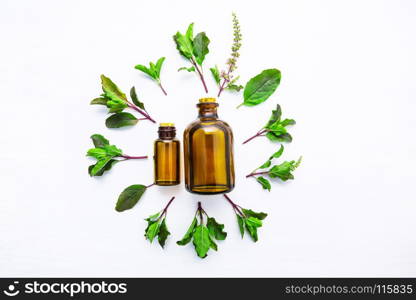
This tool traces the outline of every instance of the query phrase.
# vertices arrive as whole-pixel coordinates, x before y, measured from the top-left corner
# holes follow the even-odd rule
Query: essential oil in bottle
[[[230,192],[234,188],[235,182],[233,155],[233,135],[230,126],[226,123],[218,119],[217,110],[218,105],[215,98],[202,98],[197,105],[199,112],[198,119],[192,123],[184,130],[184,136],[185,187],[189,192],[199,194],[217,194]]]
[[[174,123],[161,123],[158,131],[159,137],[154,144],[154,168],[155,184],[161,186],[168,186],[180,184],[180,142],[175,138],[176,134],[176,129]]]

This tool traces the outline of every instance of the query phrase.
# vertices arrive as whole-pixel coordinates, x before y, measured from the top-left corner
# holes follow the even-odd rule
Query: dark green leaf
[[[193,66],[188,68],[186,67],[182,67],[177,70],[180,71],[185,70],[189,72],[194,72],[195,71],[195,67]]]
[[[278,103],[276,109],[277,110],[272,110],[272,113],[270,118],[268,122],[265,127],[267,128],[268,127],[274,123],[279,122],[282,114],[281,106]]]
[[[210,238],[210,248],[214,250],[215,251],[219,250],[218,249],[217,244],[213,241],[211,237]]]
[[[193,55],[193,47],[192,43],[193,39],[193,24],[192,22],[189,26],[185,35],[183,35],[179,32],[176,33],[173,38],[176,44],[177,48],[181,55],[187,58],[187,59],[191,59]]]
[[[213,67],[215,68],[210,68],[211,73],[216,83],[219,85],[221,80],[220,76],[220,72],[217,66]]]
[[[89,138],[91,138],[95,147],[99,148],[105,146],[105,145],[109,145],[109,141],[101,135],[99,134],[94,134]]]
[[[169,233],[165,220],[167,219],[165,218],[164,218],[160,226],[158,236],[158,241],[161,247],[164,248],[165,244],[165,243],[167,239],[170,234],[170,231]]]
[[[144,104],[138,99],[136,92],[135,87],[133,86],[130,91],[130,96],[134,104],[138,107],[144,110],[145,110]]]
[[[206,36],[205,32],[202,32],[197,34],[193,40],[193,54],[195,55],[195,59],[198,64],[201,65],[205,58],[206,54],[210,53],[209,52],[208,46],[210,42],[209,38]]]
[[[281,75],[280,71],[276,69],[269,69],[265,70],[258,75],[250,79],[246,85],[244,91],[244,105],[249,106],[254,106],[259,104],[267,100],[274,92],[280,83]]]
[[[225,240],[227,236],[227,233],[223,230],[225,225],[217,223],[217,221],[213,218],[209,217],[207,221],[207,227],[211,236],[218,240]]]
[[[271,185],[269,181],[265,178],[261,176],[260,177],[256,177],[257,182],[258,182],[262,185],[263,189],[267,189],[269,192],[271,189]]]
[[[117,202],[116,207],[116,211],[121,212],[130,209],[136,205],[136,204],[140,199],[146,190],[146,186],[138,184],[134,185],[132,185],[126,188],[120,195]]]
[[[91,177],[92,176],[102,176],[104,172],[109,171],[112,167],[115,164],[119,162],[119,160],[110,159],[104,166],[102,166],[100,170],[94,170],[95,174],[93,174],[93,170],[96,165],[96,164],[89,166],[88,171]]]
[[[106,97],[107,97],[114,101],[120,100],[123,101],[127,101],[126,95],[122,92],[120,90],[117,86],[117,85],[112,82],[109,78],[103,75],[101,75],[102,87]]]
[[[267,213],[259,212],[255,212],[250,209],[245,209],[243,208],[242,210],[244,214],[248,217],[253,217],[258,219],[261,220],[265,219],[267,217]]]
[[[160,226],[159,222],[155,221],[149,221],[149,224],[145,232],[145,236],[152,244],[153,239],[157,236],[160,228]]]
[[[242,239],[244,236],[244,223],[245,223],[243,218],[240,215],[236,214],[239,227],[240,232]]]
[[[126,126],[131,126],[136,125],[139,120],[131,114],[124,112],[120,112],[122,113],[117,113],[110,116],[106,121],[106,126],[109,128],[118,128]]]
[[[92,105],[107,105],[107,103],[108,99],[103,97],[99,98],[97,98],[93,99],[90,103]]]
[[[177,241],[178,246],[179,245],[184,245],[188,244],[191,240],[194,232],[195,227],[197,223],[197,218],[194,218],[186,233],[182,239],[183,240]]]
[[[266,136],[270,141],[287,142],[291,142],[292,140],[292,136],[288,133],[286,133],[278,135],[273,132],[268,132],[266,135]]]
[[[198,256],[202,258],[205,258],[211,246],[211,242],[209,234],[209,231],[207,227],[203,225],[198,225],[195,229],[193,236],[193,243]]]

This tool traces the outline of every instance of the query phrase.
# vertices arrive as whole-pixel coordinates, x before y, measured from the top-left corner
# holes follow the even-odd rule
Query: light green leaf
[[[224,230],[224,225],[222,224],[217,223],[217,221],[213,218],[209,217],[207,221],[207,227],[211,236],[218,240],[225,240],[227,236],[227,234]]]
[[[203,225],[198,225],[195,229],[193,236],[193,243],[198,256],[202,258],[205,258],[211,246],[211,242],[209,234],[209,231],[207,227]]]
[[[182,35],[179,31],[173,37],[175,42],[177,46],[177,48],[181,55],[187,58],[187,59],[191,59],[193,56],[193,47],[192,43],[193,39],[193,23],[191,23],[188,28],[186,35]]]
[[[195,227],[197,223],[197,218],[194,218],[186,233],[182,239],[183,240],[177,241],[178,246],[179,245],[184,245],[188,244],[191,240],[194,232]]]
[[[105,145],[101,148],[104,149],[106,151],[106,155],[111,157],[115,157],[123,155],[122,154],[122,150],[113,145]]]
[[[165,220],[167,219],[165,218],[164,218],[160,226],[158,234],[158,241],[161,247],[164,248],[165,244],[167,239],[170,234],[170,231],[169,233]]]
[[[155,71],[157,76],[157,78],[161,78],[160,77],[161,68],[165,59],[165,57],[161,57],[161,59],[160,57],[156,63],[155,67]]]
[[[220,77],[220,72],[217,66],[216,66],[212,68],[210,68],[210,70],[212,75],[214,79],[218,86],[219,85],[220,85],[221,78]]]
[[[254,217],[244,218],[246,228],[253,240],[256,242],[258,241],[258,237],[257,228],[261,227],[262,225],[262,221]]]
[[[189,72],[194,72],[195,71],[195,67],[193,66],[188,68],[186,67],[182,67],[177,70],[180,71],[185,70]]]
[[[109,98],[114,101],[120,100],[123,101],[127,101],[126,95],[118,88],[116,84],[112,82],[109,78],[103,75],[101,75],[102,88],[104,92],[106,97]]]
[[[270,167],[271,163],[271,160],[266,161],[263,165],[262,165],[258,168],[260,169],[264,169]]]
[[[254,106],[259,104],[267,100],[274,92],[280,83],[281,75],[280,71],[276,69],[269,69],[263,71],[258,75],[250,79],[246,85],[244,91],[244,100],[243,104],[247,106]]]
[[[284,151],[284,146],[282,145],[281,144],[279,150],[272,155],[271,158],[279,158],[282,154]]]
[[[261,176],[260,177],[256,177],[257,182],[258,182],[262,185],[263,189],[267,189],[269,192],[271,189],[271,185],[269,181],[265,178]]]
[[[293,174],[290,172],[293,170],[296,163],[293,159],[292,161],[286,161],[280,164],[281,165],[276,165],[271,168],[269,172],[269,176],[272,178],[276,178],[277,177],[284,181],[286,181],[294,178]]]
[[[275,110],[272,110],[272,113],[270,118],[268,122],[265,127],[266,128],[277,122],[279,122],[282,114],[281,106],[278,103],[277,106]]]
[[[88,171],[89,175],[92,176],[102,176],[104,172],[109,171],[112,167],[115,164],[119,162],[119,160],[111,159],[99,170],[94,170],[95,173],[94,174],[92,173],[94,168],[96,165],[96,164],[89,166]]]
[[[214,250],[215,251],[219,250],[218,249],[218,246],[217,245],[210,236],[210,248]]]
[[[121,212],[130,209],[135,206],[138,201],[139,201],[146,190],[146,186],[138,184],[136,184],[128,187],[121,193],[116,204],[116,211]]]
[[[244,86],[240,85],[232,84],[228,84],[225,88],[226,90],[238,92],[244,88]]]
[[[101,148],[92,148],[87,151],[87,156],[93,157],[97,159],[98,160],[103,159],[107,157],[107,151]]]
[[[94,134],[89,138],[91,138],[95,147],[99,148],[104,146],[109,145],[109,141],[101,135],[99,134]]]
[[[135,69],[137,69],[141,71],[149,76],[154,79],[157,79],[157,77],[154,71],[150,69],[143,65],[139,65],[141,64],[135,66]]]
[[[133,86],[130,91],[130,96],[134,104],[138,107],[144,110],[145,110],[144,103],[141,102],[138,98],[136,92],[135,87]]]
[[[205,57],[209,52],[208,46],[210,42],[209,38],[206,36],[205,32],[202,32],[197,34],[193,40],[193,53],[195,57],[196,62],[200,65],[202,65],[203,61],[204,61]]]
[[[160,226],[158,222],[156,221],[150,221],[148,226],[145,232],[145,236],[152,244],[153,239],[155,238],[159,231]]]
[[[96,164],[90,169],[89,170],[90,175],[93,176],[101,176],[96,174],[102,174],[105,170],[103,169],[108,169],[107,164],[112,160],[111,157],[105,157],[103,158],[98,160]],[[111,169],[111,166],[110,167]]]
[[[155,214],[150,216],[144,220],[148,221],[153,221],[159,217],[160,213],[161,212],[159,212]]]
[[[117,113],[110,116],[106,121],[106,126],[109,128],[118,128],[126,126],[131,126],[136,125],[139,120],[133,115],[129,113],[123,112],[119,113]]]

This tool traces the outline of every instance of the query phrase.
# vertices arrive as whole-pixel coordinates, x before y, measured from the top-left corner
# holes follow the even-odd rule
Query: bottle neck
[[[217,110],[218,104],[216,103],[200,103],[196,105],[199,109],[198,117],[204,119],[217,119],[218,117]]]
[[[172,140],[175,138],[176,134],[176,128],[174,127],[159,127],[158,133],[159,135],[159,139],[164,140]]]

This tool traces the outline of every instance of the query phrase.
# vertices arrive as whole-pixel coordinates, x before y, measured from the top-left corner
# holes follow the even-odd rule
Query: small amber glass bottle
[[[234,188],[235,182],[233,155],[233,135],[230,126],[226,123],[218,119],[217,112],[218,105],[215,98],[201,98],[197,106],[199,109],[199,118],[188,126],[184,131],[185,181],[185,187],[189,192],[199,194],[216,194],[229,192]]]
[[[158,131],[159,137],[154,144],[154,165],[155,185],[166,186],[176,185],[180,183],[180,142],[175,138],[176,134],[176,130],[173,123],[161,123]]]

